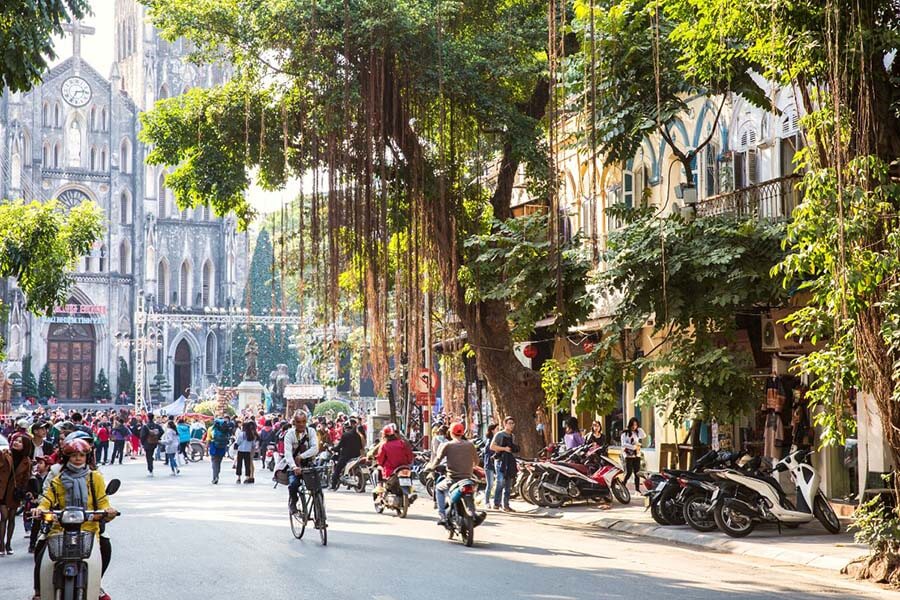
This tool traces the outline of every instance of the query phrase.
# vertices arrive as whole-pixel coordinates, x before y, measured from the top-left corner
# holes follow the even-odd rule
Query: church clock
[[[81,77],[74,76],[66,79],[62,86],[62,95],[66,102],[75,107],[81,107],[85,105],[90,101],[92,94],[89,84]]]

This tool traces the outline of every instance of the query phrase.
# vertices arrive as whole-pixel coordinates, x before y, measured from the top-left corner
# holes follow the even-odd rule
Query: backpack
[[[148,430],[147,435],[145,439],[145,443],[149,445],[154,445],[158,444],[160,439],[159,432],[158,428],[150,426],[148,426]]]
[[[221,427],[217,422],[213,427],[213,433],[212,440],[213,444],[220,448],[223,448],[227,446],[230,438],[230,434],[227,426]]]

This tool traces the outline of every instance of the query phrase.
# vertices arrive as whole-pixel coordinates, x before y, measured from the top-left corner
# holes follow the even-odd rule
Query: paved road
[[[292,537],[286,513],[286,489],[273,490],[264,474],[256,485],[237,485],[225,475],[217,487],[209,484],[209,463],[188,465],[176,479],[158,465],[156,478],[148,479],[137,462],[104,469],[108,477],[120,477],[124,483],[113,504],[125,515],[111,526],[115,556],[105,586],[115,600],[158,598],[169,600],[221,597],[231,600],[319,598],[358,600],[493,598],[550,600],[634,598],[692,600],[730,597],[743,599],[900,598],[877,587],[845,580],[824,572],[656,543],[649,540],[527,516],[490,513],[487,522],[476,530],[476,546],[470,549],[449,540],[435,524],[429,501],[417,501],[406,520],[373,512],[368,496],[347,491],[326,495],[329,518],[329,545],[322,548],[312,530],[300,542]],[[0,558],[0,600],[30,599],[31,556],[25,552],[25,539],[16,534],[16,556]]]

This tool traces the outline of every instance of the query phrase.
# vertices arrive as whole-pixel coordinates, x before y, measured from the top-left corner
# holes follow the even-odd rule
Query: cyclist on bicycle
[[[301,476],[302,468],[310,466],[309,462],[318,454],[318,444],[315,428],[308,426],[308,415],[304,410],[300,409],[293,414],[293,427],[288,430],[284,438],[284,460],[289,472],[289,505],[293,513],[297,510],[298,492],[303,480]]]

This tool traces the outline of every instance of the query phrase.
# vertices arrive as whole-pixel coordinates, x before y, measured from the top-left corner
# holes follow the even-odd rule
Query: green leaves
[[[0,6],[0,90],[8,86],[11,91],[27,91],[39,82],[48,69],[49,62],[56,58],[52,37],[63,35],[62,24],[82,17],[90,12],[89,0],[4,0]]]
[[[0,277],[15,277],[26,298],[26,309],[35,312],[50,313],[54,307],[66,302],[70,279],[68,273],[74,270],[78,259],[90,252],[94,243],[101,235],[105,219],[100,209],[92,202],[85,202],[71,209],[67,216],[55,201],[42,204],[35,202],[26,205],[21,200],[0,205]]]
[[[504,301],[510,303],[513,338],[525,339],[533,332],[534,324],[549,315],[556,315],[555,329],[562,332],[586,318],[590,308],[590,301],[585,286],[590,264],[579,237],[562,245],[561,262],[564,306],[557,306],[557,285],[555,249],[549,238],[547,215],[537,214],[531,216],[494,222],[490,232],[468,237],[464,242],[466,264],[459,269],[458,280],[463,287],[467,302],[488,301]]]
[[[604,338],[619,339],[625,332],[642,329],[651,318],[656,322],[653,341],[658,346],[646,356],[620,361],[619,372],[639,370],[646,374],[636,402],[654,407],[671,422],[695,417],[729,419],[744,413],[759,399],[757,386],[749,376],[752,358],[733,343],[737,330],[736,314],[782,303],[787,296],[779,278],[771,273],[772,267],[785,257],[780,244],[784,234],[784,224],[724,217],[703,217],[689,222],[677,215],[659,219],[651,210],[626,211],[627,226],[610,234],[606,254],[607,270],[599,276],[599,288],[620,295],[615,316],[604,332]]]

